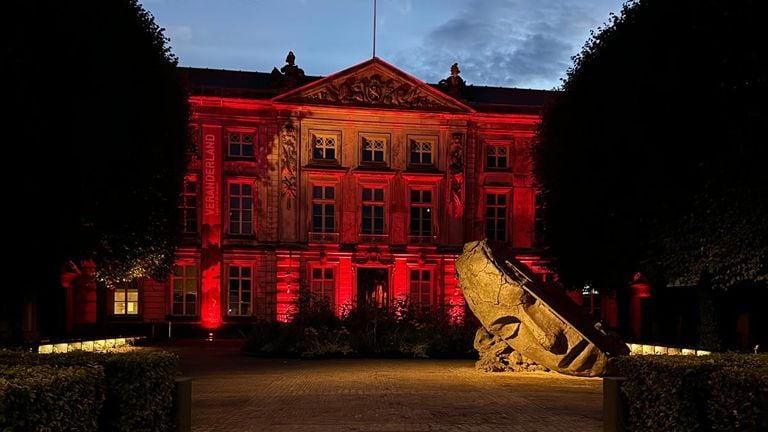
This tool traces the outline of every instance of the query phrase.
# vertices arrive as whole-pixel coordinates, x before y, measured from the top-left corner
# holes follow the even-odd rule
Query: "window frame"
[[[511,170],[511,157],[512,143],[508,141],[490,141],[485,143],[484,150],[484,163],[485,171],[492,172],[505,172]],[[500,155],[495,152],[499,149],[503,149],[505,155]],[[504,159],[504,165],[499,167],[499,160]],[[491,157],[495,161],[492,167],[491,164]],[[491,153],[491,149],[495,149],[493,156]]]
[[[336,184],[319,183],[312,183],[310,187],[310,228],[309,233],[338,233],[338,220],[336,212],[337,210],[336,200],[338,195],[336,191]],[[320,217],[321,224],[320,229],[316,229],[315,222],[316,215],[315,212],[315,206],[322,206],[322,211]],[[315,188],[321,188],[322,192],[320,197],[315,197]],[[326,196],[328,189],[333,190],[333,197],[329,198]],[[329,216],[333,225],[331,229],[326,226]],[[330,211],[330,216],[328,213],[328,206],[331,206]]]
[[[511,190],[507,189],[485,189],[483,196],[484,232],[485,236],[489,241],[502,242],[506,243],[511,241],[510,223],[511,221],[510,215],[511,203]],[[498,236],[491,237],[491,228],[489,225],[490,218],[489,213],[489,209],[496,209],[493,218],[495,222],[494,232],[498,232],[498,228],[500,225],[503,229],[503,238],[499,240]],[[489,204],[489,197],[492,195],[497,197],[493,204]],[[504,204],[498,204],[498,197],[504,197]],[[503,218],[498,218],[500,208],[502,212]],[[503,222],[499,225],[499,220]]]
[[[308,132],[309,150],[309,159],[311,164],[341,165],[341,157],[342,137],[341,132],[337,131],[319,130],[311,130]],[[324,146],[322,151],[323,157],[319,158],[315,157],[315,153],[317,149],[316,144],[317,137],[326,138],[332,138],[335,140],[334,153],[334,157],[330,158],[326,157],[327,146]]]
[[[427,135],[408,135],[406,138],[408,159],[407,160],[407,166],[410,168],[416,169],[435,168],[437,161],[437,151],[439,147],[439,141],[437,136]],[[426,154],[430,154],[430,162],[426,163],[422,161],[418,162],[413,162],[414,148],[413,149],[414,144],[430,144],[431,149],[428,153],[422,150],[416,152],[422,155]]]
[[[238,237],[251,237],[255,235],[256,231],[256,182],[251,179],[238,179],[228,179],[226,183],[227,201],[227,216],[226,221],[227,235]],[[233,196],[238,197],[240,207],[234,210],[232,204],[233,200]],[[243,204],[243,199],[250,197],[250,208],[247,210]],[[251,191],[249,195],[242,193],[242,186],[249,186]],[[234,195],[231,188],[236,185],[240,186],[240,193]],[[243,232],[243,226],[248,223],[250,224],[250,232]],[[233,212],[238,212],[239,216],[236,220],[233,220]],[[250,210],[250,218],[246,218],[243,213]],[[240,227],[236,230],[233,230],[233,224]]]
[[[120,283],[120,285],[113,288],[112,293],[112,316],[115,318],[129,318],[140,317],[141,313],[141,290],[137,279],[132,279],[134,280]],[[124,303],[124,312],[118,313],[117,303]],[[133,303],[136,311],[131,314],[129,305]],[[124,296],[124,300],[118,301],[117,296],[121,292]],[[129,295],[131,292],[135,292],[135,300],[131,300]]]
[[[233,262],[226,265],[226,275],[227,317],[248,317],[253,315],[254,305],[255,277],[253,263],[239,262]],[[237,311],[233,313],[232,296],[232,280],[238,281],[237,288]],[[243,281],[249,281],[249,287],[248,292],[249,300],[243,300]],[[238,276],[233,279],[232,270],[238,268]],[[248,270],[249,276],[243,277],[243,270]],[[247,304],[247,312],[243,313],[242,307]]]
[[[435,274],[435,267],[431,266],[429,267],[412,265],[408,267],[408,296],[410,304],[416,308],[422,309],[431,308],[435,303],[435,285],[436,281]],[[414,291],[413,289],[415,284],[417,284],[419,288],[419,294],[418,301],[415,301]],[[428,300],[426,304],[423,302],[424,290],[425,286],[426,288]],[[425,273],[429,275],[429,280],[425,282],[422,278]],[[414,279],[414,273],[418,273],[418,279]]]
[[[310,300],[313,301],[318,298],[326,298],[331,309],[335,310],[336,299],[335,298],[337,290],[336,286],[338,278],[338,265],[318,263],[311,263],[309,266],[309,284],[308,288],[310,296]],[[319,271],[320,279],[315,278],[316,270]],[[329,270],[332,278],[327,278]],[[317,287],[319,283],[319,288],[320,294],[317,293]],[[330,289],[330,293],[326,292]]]
[[[187,236],[198,235],[200,232],[200,189],[201,191],[199,179],[195,176],[186,176],[181,194],[179,205],[179,215],[182,234]],[[194,214],[194,231],[188,230],[190,219],[187,215]],[[187,190],[187,185],[192,183],[196,184],[194,193],[189,193]],[[187,200],[190,198],[194,198],[194,205],[190,205]]]
[[[227,159],[232,160],[254,160],[256,152],[256,148],[258,141],[258,131],[251,129],[227,129],[225,137],[226,143],[226,151]],[[239,147],[239,154],[233,154],[232,150],[233,146],[232,137],[236,135],[239,136],[237,144]],[[251,155],[245,155],[243,151],[246,146],[250,146]],[[250,143],[248,143],[242,138],[249,135],[250,139]]]
[[[389,155],[391,147],[391,140],[389,134],[379,133],[360,133],[358,141],[359,159],[359,166],[388,167],[390,163]],[[380,140],[382,143],[382,148],[379,152],[375,148],[368,150],[365,147],[367,142],[375,142]],[[372,159],[368,160],[365,159],[367,151],[370,151]],[[377,153],[381,153],[381,160],[376,160],[375,155]]]
[[[199,316],[200,302],[200,267],[197,262],[189,261],[178,261],[173,265],[170,277],[170,287],[171,293],[170,300],[171,302],[170,315],[177,317],[194,317]],[[188,280],[195,280],[194,299],[194,310],[191,314],[187,309],[188,302],[186,296],[192,293],[186,290]],[[176,280],[181,280],[181,291],[182,299],[181,303],[176,301]],[[187,267],[194,267],[194,278],[190,277],[187,273]],[[176,267],[183,267],[182,273],[179,277],[175,273]],[[176,313],[176,307],[177,303],[181,305],[182,313]]]
[[[387,231],[386,209],[387,205],[386,196],[387,198],[387,188],[383,185],[367,185],[360,185],[360,225],[359,234],[364,235],[385,235]],[[371,221],[370,233],[365,231],[366,207],[370,207],[371,211],[370,217]],[[375,214],[375,209],[381,209],[381,224],[380,233],[376,228],[375,223],[378,218]],[[375,191],[381,191],[381,199],[378,200]],[[370,199],[365,199],[366,194],[366,190],[370,190]]]
[[[409,186],[408,191],[409,212],[408,219],[408,235],[415,237],[431,237],[435,235],[435,202],[434,198],[436,194],[434,189],[430,187],[419,187]],[[424,213],[420,214],[419,221],[429,220],[429,233],[423,232],[423,225],[419,227],[418,233],[414,231],[414,215],[413,211],[418,209],[425,210],[429,217],[424,218]],[[423,199],[425,192],[429,193],[430,202],[424,202]],[[421,201],[413,201],[415,192],[420,196]]]

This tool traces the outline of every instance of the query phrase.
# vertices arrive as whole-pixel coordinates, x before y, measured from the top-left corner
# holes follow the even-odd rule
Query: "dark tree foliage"
[[[761,0],[643,0],[626,4],[620,16],[613,16],[609,24],[592,35],[569,71],[560,92],[544,113],[534,154],[536,175],[545,201],[546,244],[562,279],[571,286],[589,282],[607,289],[624,286],[638,270],[657,281],[695,283],[704,274],[714,287],[726,288],[738,282],[768,280],[768,173],[766,153],[768,130],[768,52],[765,46],[766,8]]]
[[[136,0],[83,0],[70,2],[21,0],[5,3],[2,21],[4,46],[2,69],[6,87],[6,105],[12,113],[4,130],[5,165],[19,167],[12,175],[4,175],[15,208],[6,224],[15,270],[24,282],[13,290],[37,289],[40,294],[57,289],[55,277],[65,262],[88,258],[95,259],[101,282],[112,282],[140,274],[162,276],[170,269],[177,228],[176,210],[184,163],[184,147],[189,110],[186,91],[176,71],[177,59],[172,54],[162,30]]]

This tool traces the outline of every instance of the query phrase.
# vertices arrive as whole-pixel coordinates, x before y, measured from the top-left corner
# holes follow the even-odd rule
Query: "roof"
[[[271,73],[259,72],[216,69],[185,67],[179,67],[192,95],[262,99],[270,99],[279,95],[281,91],[272,85]],[[538,113],[555,92],[547,90],[523,89],[516,88],[467,85],[466,92],[461,101],[479,112],[494,113]],[[300,85],[305,85],[324,78],[320,76],[305,76]],[[440,91],[438,84],[428,84],[434,88]]]

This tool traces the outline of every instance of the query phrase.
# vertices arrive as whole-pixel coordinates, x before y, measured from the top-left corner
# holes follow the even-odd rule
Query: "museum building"
[[[466,85],[455,63],[448,78],[429,85],[376,57],[326,77],[306,76],[290,52],[284,66],[269,73],[191,68],[180,68],[189,86],[192,112],[187,169],[180,206],[183,237],[169,281],[140,280],[109,292],[104,313],[108,322],[183,323],[208,329],[257,320],[288,320],[302,292],[327,301],[337,313],[358,306],[387,307],[405,299],[415,307],[444,307],[459,321],[465,314],[464,299],[455,276],[454,263],[465,242],[484,238],[504,244],[545,283],[553,278],[540,257],[536,194],[529,149],[550,91]],[[590,297],[590,311],[615,323],[615,302]],[[85,303],[72,315],[76,323],[95,321],[96,306]]]

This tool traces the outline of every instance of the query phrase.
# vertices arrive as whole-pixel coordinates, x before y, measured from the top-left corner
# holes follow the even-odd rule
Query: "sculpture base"
[[[475,365],[477,370],[488,372],[522,372],[549,371],[551,370],[522,355],[500,339],[487,332],[483,327],[479,327],[476,333],[474,341],[474,348],[479,352],[479,359]]]

